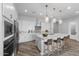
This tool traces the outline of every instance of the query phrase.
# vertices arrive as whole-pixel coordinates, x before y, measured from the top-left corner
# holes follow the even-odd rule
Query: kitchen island
[[[43,35],[41,34],[35,34],[34,37],[36,41],[36,44],[39,49],[41,52],[40,53],[41,55],[45,55],[45,51],[46,47],[44,43],[45,42],[49,39],[56,40],[58,39],[56,38],[60,38],[58,37],[62,38],[68,35],[69,34],[65,34],[56,33],[56,34],[46,36],[48,37],[43,37]]]

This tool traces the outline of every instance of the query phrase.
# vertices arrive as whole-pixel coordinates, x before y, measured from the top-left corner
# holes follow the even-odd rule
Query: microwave
[[[7,37],[13,34],[13,24],[5,20],[4,21],[4,37]]]

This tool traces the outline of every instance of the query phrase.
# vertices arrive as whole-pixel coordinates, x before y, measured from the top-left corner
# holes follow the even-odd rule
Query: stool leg
[[[48,56],[51,55],[52,49],[52,45],[48,45]]]

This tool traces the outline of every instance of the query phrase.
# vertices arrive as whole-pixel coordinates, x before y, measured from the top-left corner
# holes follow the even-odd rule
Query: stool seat
[[[57,40],[53,40],[53,42],[57,43]]]
[[[46,43],[45,41],[44,44],[48,47],[44,50],[47,51],[47,54],[50,55],[50,53],[52,50],[52,39],[48,39]]]
[[[48,45],[52,45],[52,39],[48,39],[46,43],[45,41],[44,44]]]

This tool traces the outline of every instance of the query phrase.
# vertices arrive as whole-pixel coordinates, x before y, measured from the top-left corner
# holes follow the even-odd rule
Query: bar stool
[[[64,38],[62,38],[61,41],[61,53],[64,52]]]
[[[53,40],[52,47],[52,48],[53,55],[57,55],[56,56],[62,53],[62,49],[64,44],[63,39],[59,38],[56,39],[58,40]]]
[[[56,56],[57,55],[57,51],[58,47],[57,44],[57,40],[53,40],[52,43],[52,55]]]
[[[69,36],[65,36],[64,39],[64,50],[68,50],[70,47],[70,36],[68,35]]]
[[[44,42],[47,47],[48,48],[44,50],[46,51],[47,49],[47,55],[50,55],[52,50],[52,39],[48,39],[47,42]]]
[[[61,52],[62,42],[60,37],[58,38],[57,39],[57,54],[58,56]]]

